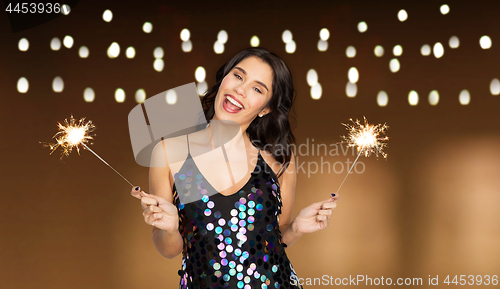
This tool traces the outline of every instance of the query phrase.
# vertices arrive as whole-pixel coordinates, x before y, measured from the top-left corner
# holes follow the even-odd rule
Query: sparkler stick
[[[348,136],[342,136],[343,142],[348,144],[351,147],[356,146],[359,153],[358,153],[357,157],[348,172],[338,189],[337,192],[339,191],[355,165],[361,154],[364,154],[367,158],[371,153],[375,153],[378,157],[379,152],[385,158],[387,158],[387,154],[382,149],[388,145],[384,142],[389,139],[387,136],[383,137],[379,136],[386,133],[385,132],[388,128],[387,124],[380,125],[382,124],[374,125],[368,124],[366,119],[364,116],[364,124],[361,124],[359,120],[353,121],[351,118],[350,120],[354,125],[344,124],[349,132]]]
[[[69,121],[65,118],[65,124],[58,123],[59,130],[53,137],[56,141],[56,143],[42,143],[45,147],[49,147],[51,150],[51,155],[60,146],[62,150],[61,159],[65,156],[69,156],[69,155],[75,147],[79,155],[79,145],[81,145],[92,153],[105,164],[108,166],[134,188],[134,185],[129,181],[97,154],[85,144],[94,137],[90,134],[95,129],[95,125],[90,121],[85,122],[85,118],[81,118],[78,122],[71,116]]]

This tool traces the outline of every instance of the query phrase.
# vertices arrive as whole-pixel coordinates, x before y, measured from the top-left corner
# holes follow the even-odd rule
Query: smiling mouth
[[[243,109],[243,106],[237,101],[230,96],[228,95],[226,95],[226,102],[228,101],[235,106],[241,109]]]

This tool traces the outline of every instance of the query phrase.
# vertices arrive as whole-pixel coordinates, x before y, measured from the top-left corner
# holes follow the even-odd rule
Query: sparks
[[[85,118],[81,118],[78,122],[72,115],[69,120],[67,119],[64,120],[64,124],[58,123],[59,130],[53,137],[56,141],[56,143],[44,143],[44,147],[49,147],[51,150],[51,155],[59,146],[62,150],[61,159],[65,156],[69,156],[69,155],[75,147],[79,155],[80,149],[80,145],[86,146],[85,144],[94,138],[90,133],[94,131],[95,125],[90,121],[85,122]]]
[[[350,120],[354,125],[347,124],[343,124],[349,132],[348,136],[342,136],[343,143],[347,143],[351,147],[356,146],[359,153],[364,154],[367,158],[371,153],[375,153],[377,156],[380,154],[385,158],[387,158],[387,154],[382,149],[388,145],[384,141],[388,140],[387,136],[383,137],[380,135],[385,134],[385,132],[389,127],[385,124],[372,125],[367,123],[366,117],[364,117],[364,124],[361,124],[359,120],[353,121],[351,118]]]
[[[348,136],[342,136],[343,143],[347,143],[351,147],[357,146],[358,155],[338,189],[337,192],[339,191],[362,153],[367,157],[372,153],[375,153],[376,155],[381,154],[385,158],[387,158],[387,154],[382,149],[388,145],[384,142],[389,139],[387,136],[383,137],[381,136],[389,127],[385,124],[372,125],[367,123],[366,117],[364,117],[364,124],[361,124],[359,120],[354,121],[350,119],[353,125],[347,124],[343,124],[349,132]]]
[[[71,115],[70,119],[65,119],[64,124],[58,123],[59,130],[53,137],[56,141],[56,143],[42,143],[45,147],[49,147],[51,150],[51,155],[60,146],[62,150],[61,159],[65,156],[69,156],[69,155],[75,147],[79,155],[80,145],[93,154],[121,177],[129,184],[133,187],[135,186],[103,159],[96,153],[86,145],[94,137],[88,133],[94,132],[95,126],[91,121],[85,122],[85,118],[81,118],[78,122]]]

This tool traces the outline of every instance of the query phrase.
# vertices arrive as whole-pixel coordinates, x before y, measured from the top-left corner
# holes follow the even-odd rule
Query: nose
[[[245,90],[244,85],[245,84],[240,84],[238,85],[234,88],[234,89],[238,95],[245,97],[244,90]]]

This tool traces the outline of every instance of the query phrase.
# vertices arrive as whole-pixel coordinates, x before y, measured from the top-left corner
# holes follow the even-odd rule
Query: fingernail
[[[135,190],[138,191],[139,189],[139,187],[135,187]]]
[[[334,197],[337,195],[334,193],[332,193],[331,196]]]

